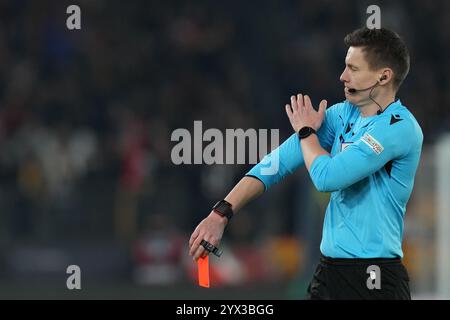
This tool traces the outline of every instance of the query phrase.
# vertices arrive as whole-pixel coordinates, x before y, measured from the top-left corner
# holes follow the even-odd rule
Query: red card
[[[209,268],[209,257],[208,255],[204,257],[200,257],[197,261],[198,265],[198,277],[199,285],[203,287],[209,288],[210,287]]]

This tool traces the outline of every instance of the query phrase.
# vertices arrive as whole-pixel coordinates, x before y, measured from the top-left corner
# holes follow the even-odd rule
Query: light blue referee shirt
[[[323,228],[322,242],[320,248],[323,255],[334,258],[383,258],[402,257],[403,220],[407,203],[413,188],[415,174],[419,161],[423,140],[422,130],[411,112],[398,100],[388,106],[381,115],[362,117],[357,107],[346,101],[334,105],[327,109],[324,121],[318,132],[318,137],[321,145],[331,155],[321,155],[314,160],[310,169],[310,176],[317,190],[331,193],[330,201],[327,208]],[[298,136],[294,133],[290,138],[266,156],[245,175],[257,178],[263,182],[266,190],[302,165],[304,161]],[[274,167],[272,161],[277,161],[277,170],[267,170],[268,165]]]

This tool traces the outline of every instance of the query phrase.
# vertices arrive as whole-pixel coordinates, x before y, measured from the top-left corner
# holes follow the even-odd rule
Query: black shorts
[[[364,300],[382,299],[387,300],[395,299],[402,300],[411,300],[408,274],[400,258],[358,259],[338,259],[326,257],[321,255],[320,262],[315,272],[312,280],[308,288],[306,299],[317,300],[335,299]]]

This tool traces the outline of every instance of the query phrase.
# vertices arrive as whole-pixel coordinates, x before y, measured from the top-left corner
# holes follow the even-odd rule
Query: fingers
[[[193,260],[197,261],[199,257],[203,257],[209,254],[209,253],[201,244],[201,240],[205,240],[210,243],[217,247],[219,242],[219,240],[211,235],[207,236],[203,233],[199,232],[197,228],[192,235],[190,240],[189,243],[190,247],[189,254],[191,256],[193,256]]]
[[[193,257],[193,258],[196,262],[200,257],[204,257],[209,254],[209,252],[205,250],[203,246],[199,245]]]
[[[301,94],[297,94],[297,96],[291,96],[291,101],[292,111],[295,112],[301,111],[299,110],[305,106],[304,98],[308,97]],[[309,101],[310,103],[312,102],[310,101]],[[286,106],[288,106],[287,104]]]
[[[202,237],[197,237],[193,242],[190,248],[189,255],[193,256],[195,260],[197,260],[199,255],[201,254],[204,249],[200,244]],[[198,250],[201,249],[203,250]],[[197,255],[197,259],[196,257]]]
[[[295,96],[291,96],[291,104],[293,112],[297,112],[298,108],[297,101]]]
[[[218,247],[220,241],[211,235],[209,237],[207,236],[201,237],[204,239],[200,239],[197,250],[196,250],[193,258],[196,262],[198,259],[198,258],[207,256],[210,252],[203,247],[203,245],[201,245],[201,241],[204,240],[216,247]]]
[[[189,247],[192,247],[192,245],[196,238],[198,237],[199,233],[198,227],[197,227],[192,234],[189,241]]]
[[[307,109],[313,109],[311,101],[309,96],[307,95],[305,95],[304,98],[304,104]]]
[[[302,94],[297,94],[297,96],[291,96],[291,105],[287,104],[286,107],[285,105],[286,111],[289,117],[293,115],[293,113],[299,112],[301,108],[303,108],[304,107],[303,96]]]
[[[302,94],[297,94],[297,103],[299,108],[303,108],[304,106],[304,102],[303,98],[304,99]]]
[[[202,234],[195,239],[191,246],[189,254],[193,256],[193,260],[196,261],[201,257],[205,257],[205,256],[209,255],[210,252],[201,244],[202,240],[204,240],[211,244],[217,248],[219,248],[218,247],[220,243],[220,239],[212,235],[207,236],[203,234]]]
[[[319,113],[324,114],[326,110],[327,105],[327,101],[326,100],[322,100],[320,103],[319,108]]]
[[[300,111],[299,109],[303,108],[304,107],[303,96],[302,94],[297,94],[297,96],[291,96],[291,103],[293,111],[296,112]]]
[[[293,116],[293,112],[290,105],[288,104],[286,104],[285,108],[289,119],[291,120],[292,116]]]
[[[190,249],[189,251],[189,255],[193,256],[195,253],[202,239],[202,237],[198,235],[201,234],[199,233],[198,226],[192,235],[191,238],[189,242]]]
[[[312,109],[314,109],[312,105],[312,103],[310,97],[307,95],[302,96],[302,94],[298,94],[297,97],[298,112],[303,110],[300,108],[304,107],[309,110]],[[323,113],[325,112],[327,106],[327,102],[326,100],[322,100],[320,103],[318,112]],[[292,96],[291,99],[292,101]]]

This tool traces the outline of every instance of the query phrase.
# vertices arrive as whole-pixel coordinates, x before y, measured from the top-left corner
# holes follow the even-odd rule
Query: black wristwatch
[[[306,127],[301,128],[298,132],[299,139],[304,139],[308,137],[312,134],[316,134],[316,132],[313,128],[305,126]]]
[[[225,217],[228,219],[228,223],[230,221],[234,213],[233,214],[232,206],[230,203],[225,200],[220,200],[213,206],[212,210],[216,213],[223,217]]]

